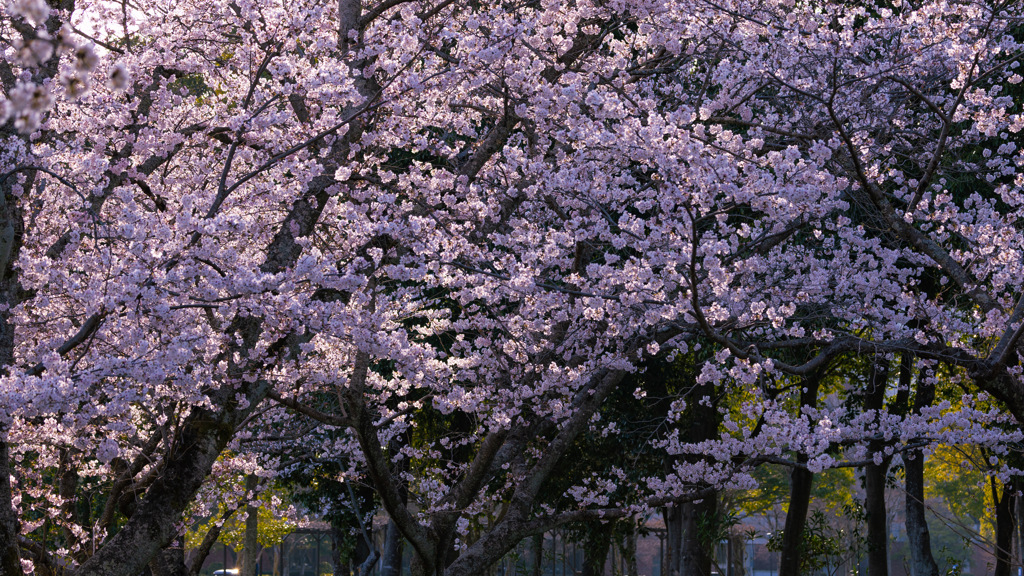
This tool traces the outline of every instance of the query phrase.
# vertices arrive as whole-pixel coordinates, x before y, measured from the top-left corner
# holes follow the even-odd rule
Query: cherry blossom
[[[631,0],[510,5],[417,1],[166,0],[142,11],[106,2],[13,0],[0,13],[3,47],[0,164],[0,401],[5,455],[0,473],[16,478],[7,495],[0,486],[2,567],[15,573],[41,516],[66,527],[67,546],[55,553],[27,550],[35,563],[66,563],[78,576],[135,574],[185,530],[185,515],[208,513],[226,452],[268,479],[317,458],[344,462],[345,478],[371,484],[425,574],[479,574],[523,538],[574,520],[620,518],[663,505],[704,498],[709,487],[751,488],[754,463],[794,464],[786,454],[805,453],[807,470],[858,465],[940,443],[973,443],[999,450],[1020,438],[1011,423],[1024,420],[1019,350],[1023,330],[1020,113],[1017,109],[1020,7],[967,0],[904,2],[886,8],[786,1]],[[703,352],[694,380],[737,401],[740,414],[723,417],[723,437],[693,443],[677,425],[687,407],[716,405],[710,396],[672,398],[651,446],[679,459],[671,472],[633,484],[611,469],[565,491],[576,507],[546,510],[539,499],[544,484],[584,432],[614,437],[623,423],[601,420],[606,400],[622,385],[645,402],[644,365]],[[801,410],[781,389],[835,362],[914,356],[914,378],[927,380],[938,365],[970,391],[958,404],[937,404],[916,414],[828,407]],[[103,489],[108,509],[88,527],[72,515],[74,492],[47,485],[45,470]],[[503,519],[471,545],[462,540],[467,521],[507,502]],[[836,397],[855,398],[864,382],[850,379]],[[427,417],[462,423],[423,433]]]

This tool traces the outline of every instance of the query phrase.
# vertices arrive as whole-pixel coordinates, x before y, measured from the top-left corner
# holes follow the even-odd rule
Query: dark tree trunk
[[[149,565],[150,571],[153,576],[189,576],[189,571],[185,563],[184,549],[180,546],[176,545],[162,550],[154,556]]]
[[[458,559],[458,551],[454,546],[454,536],[447,534],[434,540],[433,557],[439,560],[436,565],[430,565],[423,556],[414,552],[411,558],[410,569],[412,576],[441,576],[446,573],[447,568]],[[485,570],[493,570],[495,565],[501,558],[495,558],[485,565]]]
[[[385,539],[381,571],[381,576],[399,576],[402,565],[402,537],[394,521],[389,521],[387,525]]]
[[[213,393],[211,403],[215,406],[231,406],[220,412],[197,407],[183,424],[172,448],[164,459],[163,473],[153,483],[124,527],[106,541],[103,547],[76,571],[76,576],[137,576],[157,552],[176,537],[176,523],[180,521],[183,510],[207,477],[214,463],[232,436],[234,429],[259,403],[265,395],[270,383],[261,380],[254,383],[243,382],[228,398],[228,388]],[[238,408],[232,399],[236,393],[242,394],[251,402],[247,408]]]
[[[993,486],[993,496],[996,503],[996,561],[994,576],[1011,576],[1013,555],[1012,555],[1013,537],[1017,521],[1015,513],[1016,509],[1016,499],[1017,485],[1016,481],[1007,482],[1003,486],[1001,498],[994,498],[998,495],[994,483],[996,479],[992,478]]]
[[[710,576],[713,562],[710,554],[710,542],[705,541],[708,534],[714,531],[717,509],[717,492],[698,502],[688,502],[677,506],[680,518],[680,544],[676,561],[679,576]],[[721,416],[714,405],[705,402],[703,398],[715,398],[716,391],[714,385],[706,384],[701,386],[695,386],[690,397],[688,440],[692,442],[698,442],[711,439],[717,436]]]
[[[905,498],[906,518],[906,528],[911,552],[912,572],[914,576],[938,576],[938,567],[932,554],[929,529],[925,513],[924,498],[924,456],[922,450],[915,450],[908,453],[904,459],[904,467],[906,479],[906,494]],[[935,388],[920,379],[914,403],[914,412],[919,414],[921,409],[930,406],[934,402]]]
[[[931,551],[930,534],[925,514],[924,497],[924,456],[920,450],[915,450],[904,459],[904,466],[906,477],[906,527],[911,551],[912,569],[914,576],[938,576],[938,568]]]
[[[8,445],[1,435],[0,438],[0,576],[19,576],[23,574],[18,543],[19,523],[12,506],[12,490],[10,481],[9,452]]]
[[[68,521],[63,530],[65,549],[74,550],[80,543],[78,538],[70,527],[72,523],[83,524],[78,517],[77,510],[77,492],[79,481],[79,477],[72,453],[66,449],[62,449],[59,456],[58,469],[59,482],[58,487],[60,497],[64,500],[61,506],[61,512],[64,519]],[[88,555],[88,548],[84,547],[73,554],[77,562],[84,562]]]
[[[867,518],[867,540],[868,572],[869,576],[888,576],[888,535],[885,499],[885,485],[890,459],[884,457],[880,464],[871,463],[865,466],[864,472],[865,500],[865,510]],[[878,355],[874,362],[868,390],[865,396],[865,410],[883,410],[888,376],[888,360],[882,355]],[[868,449],[872,454],[883,451],[884,445],[879,441],[871,441]]]
[[[791,485],[790,500],[783,533],[780,553],[779,576],[801,576],[802,546],[803,533],[809,508],[814,474],[804,468],[794,468],[791,474]],[[800,454],[797,458],[798,463],[806,463],[807,459],[806,455]]]
[[[614,522],[608,522],[593,529],[583,547],[584,551],[583,566],[581,576],[603,576],[606,562],[611,545],[615,524]]]
[[[346,557],[345,548],[346,546],[344,538],[344,533],[342,529],[332,524],[330,530],[330,536],[332,543],[332,562],[334,573],[338,575],[342,574],[349,575],[349,567],[348,560],[343,561],[343,557]]]
[[[355,567],[361,566],[369,557],[371,553],[370,547],[360,533],[357,537],[355,548],[352,554],[351,559],[352,565]]]
[[[18,272],[11,264],[16,261],[24,239],[24,221],[20,198],[11,193],[15,178],[6,178],[0,185],[0,304],[4,305],[0,316],[0,366],[5,374],[8,367],[13,364],[15,333],[15,327],[10,321],[10,310],[18,304]],[[0,576],[22,576],[21,558],[18,541],[20,523],[13,508],[9,446],[7,442],[7,422],[0,420]],[[36,173],[31,171],[25,174],[23,190],[31,190],[35,183]],[[13,86],[4,86],[5,90],[10,90]],[[54,17],[49,22],[57,22]]]
[[[746,576],[746,539],[744,534],[737,532],[733,532],[729,537],[729,546],[731,551],[730,566],[729,570],[731,571],[728,576]]]
[[[410,567],[410,576],[434,576],[429,571],[422,559],[422,556],[414,553],[411,558]]]
[[[805,468],[795,467],[791,473],[791,486],[790,501],[784,528],[782,545],[780,555],[779,576],[801,576],[801,558],[803,534],[810,503],[814,474]],[[805,381],[801,394],[801,406],[813,408],[817,407],[817,398],[822,372],[818,371]],[[798,464],[806,464],[808,459],[806,454],[800,453],[796,456]]]
[[[1024,527],[1020,521],[1020,518],[1024,517],[1024,498],[1018,497],[1014,499],[1016,507],[1015,510],[1017,520],[1016,529],[1014,536],[1014,557],[1019,560],[1024,554]],[[1022,482],[1018,479],[1015,483],[1020,490]]]
[[[624,557],[626,568],[625,572],[626,576],[639,576],[637,556],[637,537],[636,524],[634,519],[630,518],[623,540],[622,553]]]
[[[678,562],[680,576],[710,576],[713,562],[710,553],[710,542],[706,542],[706,534],[714,529],[710,524],[714,522],[715,515],[717,511],[717,493],[697,503],[686,502],[680,506],[682,530],[682,538]]]
[[[888,576],[888,535],[885,502],[885,483],[889,462],[886,458],[880,465],[870,464],[865,467],[865,488],[866,494],[865,505],[867,520],[867,537],[868,571],[869,576]]]
[[[532,549],[533,561],[531,576],[542,576],[543,572],[543,550],[544,536],[543,533],[534,536]]]
[[[682,517],[680,506],[676,506],[668,507],[663,509],[663,515],[666,525],[665,554],[662,567],[663,576],[678,576],[679,572],[678,561],[680,544],[682,540],[681,534],[682,528]]]

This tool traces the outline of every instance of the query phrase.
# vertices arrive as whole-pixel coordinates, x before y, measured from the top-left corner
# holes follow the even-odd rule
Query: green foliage
[[[840,538],[836,537],[826,515],[820,510],[814,510],[807,520],[798,545],[800,557],[800,569],[801,573],[811,574],[827,565],[830,558],[835,558],[841,556],[844,550]],[[774,552],[781,552],[783,543],[784,531],[780,530],[772,534],[767,544],[767,550]]]
[[[176,78],[169,86],[174,91],[199,97],[207,96],[215,91],[207,84],[203,74],[193,73]]]
[[[966,562],[965,559],[970,547],[970,541],[964,540],[956,552],[952,553],[946,546],[940,547],[940,557],[942,560],[940,567],[940,573],[946,576],[962,576]]]
[[[709,557],[715,557],[715,546],[720,542],[727,539],[733,527],[739,524],[740,520],[735,510],[723,510],[717,509],[712,513],[706,512],[699,514],[696,519],[698,539],[701,547]]]
[[[268,508],[262,506],[257,509],[258,525],[257,540],[260,547],[268,547],[280,545],[285,537],[296,529],[296,523],[276,517]],[[242,509],[235,512],[225,523],[222,529],[219,541],[235,549],[239,549],[243,547],[245,528],[245,522],[242,518],[246,510]]]
[[[757,481],[757,488],[740,492],[729,499],[738,512],[746,516],[756,516],[774,508],[776,505],[788,502],[790,489],[789,471],[782,466],[760,466],[751,471],[751,476]]]
[[[989,491],[978,488],[985,485],[986,479],[985,472],[971,462],[979,460],[975,455],[970,453],[970,449],[965,447],[940,446],[925,460],[925,498],[940,498],[946,502],[954,516],[963,523],[972,524],[983,521],[986,515],[986,500],[990,499]]]
[[[812,491],[812,498],[816,501],[824,504],[831,509],[841,510],[846,506],[854,505],[854,487],[856,478],[853,468],[829,468],[815,475]]]
[[[314,467],[298,469],[284,480],[290,488],[293,500],[301,504],[313,514],[330,523],[333,528],[333,544],[338,552],[339,563],[346,566],[354,553],[360,537],[352,533],[351,528],[359,525],[356,510],[365,518],[372,513],[376,507],[373,490],[367,486],[353,485],[356,498],[355,511],[352,506],[349,488],[341,475],[343,471],[339,462],[323,462]]]
[[[294,531],[297,526],[294,521],[278,516],[274,512],[288,496],[282,485],[274,484],[260,493],[256,500],[258,519],[257,541],[262,548],[281,544],[285,536]],[[244,540],[246,507],[242,506],[227,518],[222,526],[218,541],[236,549],[240,549]],[[198,547],[211,527],[211,520],[208,519],[192,526],[185,534],[186,546],[190,548]],[[221,502],[212,518],[221,518],[234,503]]]

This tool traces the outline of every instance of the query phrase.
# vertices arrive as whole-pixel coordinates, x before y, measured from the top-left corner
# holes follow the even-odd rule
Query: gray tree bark
[[[149,565],[150,571],[153,576],[191,576],[185,562],[184,548],[179,545],[173,545],[160,551],[154,556]]]
[[[381,570],[381,576],[400,576],[403,558],[402,549],[402,538],[397,526],[394,522],[389,520],[386,531]]]
[[[905,524],[911,550],[911,567],[913,576],[939,576],[938,567],[932,554],[929,529],[927,521],[924,500],[924,456],[922,450],[915,450],[908,453],[904,460],[904,467],[906,479],[905,512],[906,517]],[[929,406],[934,402],[935,388],[919,379],[913,410],[919,414],[922,408]]]
[[[246,477],[246,487],[247,495],[250,499],[245,508],[247,516],[244,531],[241,564],[241,576],[256,576],[257,555],[259,551],[258,536],[258,517],[259,507],[254,504],[254,496],[258,483],[258,479],[255,475],[251,474]]]
[[[663,515],[666,525],[665,554],[663,568],[664,576],[678,576],[679,572],[678,563],[679,547],[682,540],[682,531],[681,512],[678,506],[663,508]]]
[[[713,564],[708,544],[702,536],[710,527],[706,524],[712,520],[717,510],[717,495],[703,499],[700,503],[689,502],[682,504],[680,508],[682,539],[679,554],[679,576],[710,576]]]

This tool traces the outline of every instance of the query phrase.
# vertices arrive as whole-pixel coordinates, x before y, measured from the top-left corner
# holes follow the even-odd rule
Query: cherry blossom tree
[[[702,499],[717,487],[751,485],[746,467],[797,451],[807,469],[881,462],[934,441],[1002,445],[1017,438],[1000,426],[1009,416],[970,394],[956,413],[945,406],[894,414],[875,404],[850,419],[829,405],[793,413],[770,389],[859,354],[881,366],[899,354],[913,359],[920,379],[941,362],[1024,421],[1018,350],[1022,333],[1019,132],[1024,122],[1016,107],[1019,3],[933,0],[866,4],[779,1],[625,0],[567,2],[172,0],[139,7],[127,2],[11,0],[0,15],[3,146],[0,158],[0,349],[3,431],[0,447],[0,564],[5,575],[65,564],[77,575],[135,575],[186,530],[184,515],[225,450],[314,437],[304,458],[332,458],[373,487],[395,527],[414,549],[417,574],[479,574],[521,540],[570,521],[615,519],[670,503]],[[578,506],[545,510],[538,495],[585,430],[614,432],[616,423],[598,421],[601,406],[646,359],[704,350],[708,357],[696,377],[699,390],[731,391],[748,399],[722,439],[680,440],[675,423],[688,404],[709,405],[708,391],[679,398],[666,413],[658,447],[678,457],[673,470],[635,485],[629,503],[612,498],[622,480],[614,472],[569,489]],[[469,521],[500,501],[504,513],[473,543],[462,541]],[[72,514],[83,485],[104,495],[98,515]],[[63,531],[64,548],[50,552],[29,537],[53,524]],[[852,446],[840,459],[828,451],[839,442]],[[270,458],[266,470],[302,464]],[[420,434],[431,417],[445,425]]]

